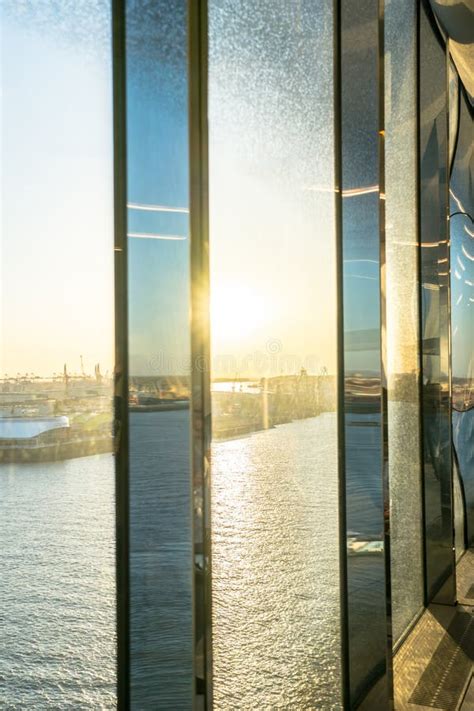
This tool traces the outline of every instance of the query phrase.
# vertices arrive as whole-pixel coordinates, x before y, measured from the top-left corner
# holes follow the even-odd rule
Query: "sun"
[[[211,287],[211,302],[210,306],[212,339],[215,345],[220,348],[237,343],[244,346],[247,341],[250,348],[251,344],[250,338],[265,322],[266,310],[262,293],[246,284],[221,284],[217,283]]]

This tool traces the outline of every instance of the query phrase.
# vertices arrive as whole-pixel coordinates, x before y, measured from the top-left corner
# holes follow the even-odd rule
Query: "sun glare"
[[[266,312],[262,294],[246,285],[216,285],[211,289],[211,327],[212,339],[218,347],[237,342],[241,344],[253,334],[264,322]]]

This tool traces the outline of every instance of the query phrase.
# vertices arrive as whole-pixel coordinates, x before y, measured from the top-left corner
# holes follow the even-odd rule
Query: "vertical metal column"
[[[212,689],[212,643],[211,576],[210,459],[211,427],[209,293],[209,243],[207,90],[208,74],[207,47],[207,0],[188,0],[189,41],[189,127],[190,177],[191,295],[192,413],[193,516],[194,542],[194,619],[196,702],[196,709],[211,709],[213,704]]]
[[[381,389],[382,421],[382,464],[383,510],[384,514],[383,525],[383,545],[385,565],[385,588],[386,636],[386,685],[388,697],[389,708],[393,707],[394,690],[393,685],[393,666],[392,662],[393,650],[391,573],[390,526],[389,447],[388,414],[388,369],[387,332],[386,239],[385,227],[386,223],[385,203],[386,199],[385,174],[385,29],[384,21],[385,0],[379,0],[378,53],[378,78],[379,164],[379,222],[380,250],[379,254],[380,264],[380,327]]]
[[[334,21],[333,25],[334,47],[334,109],[335,209],[337,277],[337,308],[338,312],[337,337],[337,397],[338,445],[338,476],[340,556],[339,560],[341,641],[342,696],[343,708],[350,708],[351,695],[350,682],[350,658],[348,580],[347,535],[346,477],[345,454],[345,417],[344,408],[345,386],[344,359],[344,297],[343,280],[344,276],[343,253],[342,209],[342,104],[341,47],[342,43],[341,32],[341,0],[334,0]]]
[[[127,280],[128,271],[127,252],[127,213],[126,126],[126,70],[125,47],[125,0],[112,0],[113,51],[113,98],[114,154],[115,288],[115,379],[114,402],[115,413],[116,519],[116,580],[117,656],[117,706],[119,710],[130,708],[130,634],[129,611],[129,509],[128,424],[129,420],[128,399],[128,303]]]

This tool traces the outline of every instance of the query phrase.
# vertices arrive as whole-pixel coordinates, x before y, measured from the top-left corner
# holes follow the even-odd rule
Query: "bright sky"
[[[330,34],[323,31],[331,10],[322,6],[304,18],[309,63],[302,62],[300,40],[291,27],[280,29],[284,34],[233,56],[232,28],[217,28],[210,61],[210,174],[212,349],[216,377],[273,375],[306,367],[310,373],[336,370],[336,303],[332,110],[332,47]],[[39,23],[37,18],[52,5],[26,4],[26,15],[2,19],[2,141],[1,332],[0,373],[34,372],[45,375],[60,371],[66,361],[71,371],[79,370],[81,354],[89,373],[99,361],[104,372],[113,368],[113,181],[110,31],[107,2],[91,5],[99,15],[84,13],[85,5],[64,4],[67,28],[54,15]],[[147,33],[147,46],[135,43],[128,79],[128,199],[133,204],[188,207],[187,89],[185,81],[185,23],[162,49],[160,34]],[[166,239],[129,238],[129,285],[130,361],[132,374],[179,374],[189,371],[189,254],[187,213],[130,209],[128,231]],[[365,234],[363,214],[368,211],[362,203],[350,226],[354,247],[345,252],[346,321],[352,330],[378,327],[378,265]],[[378,368],[378,354],[351,354],[356,369],[359,361]],[[278,47],[287,41],[288,56],[281,58]],[[236,71],[227,71],[231,60]]]
[[[2,40],[1,213],[1,328],[0,373],[35,372],[44,376],[61,370],[66,361],[70,371],[79,371],[81,354],[88,373],[99,361],[103,372],[113,367],[113,199],[111,73],[109,45],[104,46],[104,26],[108,27],[108,16],[94,17],[99,51],[95,52],[76,39],[70,39],[60,25],[47,31],[41,26],[9,18],[6,12],[2,18]]]
[[[336,280],[332,70],[332,34],[326,30],[332,20],[330,2],[285,8],[274,23],[265,21],[267,11],[245,2],[237,14],[230,3],[223,3],[219,10],[211,11],[209,81],[210,173],[211,336],[215,376],[258,377],[297,373],[303,366],[312,374],[319,374],[323,367],[334,374],[336,366]],[[244,42],[244,27],[253,28]]]

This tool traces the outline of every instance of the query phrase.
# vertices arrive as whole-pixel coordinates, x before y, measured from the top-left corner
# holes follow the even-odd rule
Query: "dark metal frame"
[[[212,709],[213,703],[212,672],[211,507],[210,463],[211,425],[209,295],[209,239],[207,89],[208,82],[207,0],[188,0],[189,142],[190,182],[191,314],[191,343],[192,365],[191,381],[192,395],[192,420],[191,431],[193,520],[195,565],[194,606],[194,636],[195,662],[201,656],[201,676],[195,675],[195,698],[196,708]],[[198,578],[201,578],[202,595],[197,596]],[[201,562],[202,568],[196,565],[197,560]]]
[[[341,90],[342,85],[341,66],[341,0],[334,0],[333,12],[334,72],[333,77],[334,109],[335,192],[336,259],[337,301],[337,397],[336,401],[337,411],[338,467],[339,533],[339,562],[341,641],[342,704],[344,708],[350,708],[350,669],[349,658],[348,597],[347,542],[345,446],[345,413],[344,409],[345,393],[344,342],[343,261],[342,202],[342,123]]]
[[[384,518],[384,526],[383,530],[384,540],[386,633],[386,680],[389,708],[393,708],[394,699],[393,678],[393,640],[391,583],[390,516],[389,447],[388,422],[388,372],[386,290],[386,246],[385,223],[385,26],[384,22],[385,0],[379,0],[378,47],[378,78],[379,168],[378,172],[379,184],[379,230],[380,250],[379,254],[380,270],[380,331],[381,383],[382,439],[382,460],[381,464]]]
[[[416,74],[415,78],[416,86],[416,174],[417,196],[416,204],[417,216],[417,240],[418,244],[417,257],[418,330],[419,347],[418,352],[419,369],[418,386],[419,416],[419,431],[420,435],[419,448],[421,499],[422,509],[421,513],[422,525],[423,583],[423,597],[424,607],[428,606],[427,587],[427,556],[426,533],[426,507],[424,477],[424,432],[423,409],[423,352],[422,343],[423,325],[422,302],[422,270],[421,247],[421,206],[420,202],[421,188],[421,100],[420,77],[420,4],[416,3]]]
[[[114,384],[115,432],[115,457],[116,479],[115,491],[116,505],[116,596],[117,646],[117,706],[120,711],[130,708],[130,626],[129,603],[129,434],[128,387],[128,308],[127,211],[126,95],[125,11],[125,0],[112,0],[113,68],[113,120],[114,142],[114,213],[115,235],[114,251],[115,283],[115,380]]]
[[[445,48],[446,70],[446,129],[447,133],[446,148],[446,189],[447,197],[446,214],[447,230],[446,234],[447,238],[448,271],[447,286],[447,309],[448,315],[447,319],[448,341],[448,401],[449,435],[450,442],[449,451],[451,511],[452,533],[451,537],[452,543],[453,597],[448,604],[456,604],[457,600],[456,556],[455,545],[456,536],[455,531],[454,492],[454,455],[452,423],[452,339],[451,306],[452,302],[451,295],[451,243],[450,220],[450,188],[451,168],[449,139],[450,135],[449,116],[449,99],[450,93],[449,88],[450,66],[451,59],[448,47],[448,41],[446,40]],[[458,84],[458,109],[460,105],[460,93]],[[458,110],[458,129],[459,128],[460,114]]]

